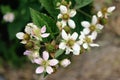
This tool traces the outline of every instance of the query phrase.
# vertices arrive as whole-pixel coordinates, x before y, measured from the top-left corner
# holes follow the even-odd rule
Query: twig
[[[85,15],[90,18],[92,18],[90,15],[83,11],[79,9],[77,9],[77,11]]]

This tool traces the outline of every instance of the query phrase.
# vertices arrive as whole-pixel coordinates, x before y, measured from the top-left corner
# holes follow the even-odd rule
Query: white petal
[[[60,8],[60,12],[63,14],[67,13],[67,7],[63,5],[61,5]]]
[[[97,38],[97,34],[99,34],[95,31],[93,32],[92,33],[90,36],[91,39],[94,40]]]
[[[83,48],[87,49],[88,47],[88,43],[84,43],[83,46]]]
[[[107,19],[110,14],[106,13],[105,15],[104,13],[104,17]]]
[[[73,51],[74,50],[72,50],[68,47],[66,47],[66,51],[65,54],[68,54]]]
[[[70,38],[74,40],[76,40],[78,37],[78,33],[76,32],[74,32],[71,36]]]
[[[79,55],[80,53],[80,46],[78,44],[74,44],[73,48],[72,46],[73,50],[73,54],[75,55]]]
[[[37,64],[41,64],[43,60],[40,58],[38,58],[33,61]]]
[[[98,24],[96,25],[97,29],[101,29],[99,30],[103,29],[104,26],[100,24]]]
[[[43,58],[44,60],[48,60],[49,56],[49,53],[46,51],[44,51],[43,54]]]
[[[101,11],[100,10],[97,14],[98,17],[102,17],[103,16]]]
[[[41,66],[37,68],[36,71],[37,74],[43,73],[44,69],[45,68]]]
[[[25,40],[23,40],[19,43],[26,44],[28,42]]]
[[[43,26],[41,29],[41,33],[45,33],[46,31],[46,26]]]
[[[59,19],[62,18],[62,14],[58,14],[57,18]]]
[[[92,23],[94,26],[97,22],[97,17],[94,15],[92,18]]]
[[[109,7],[107,10],[107,12],[111,13],[112,12],[115,10],[115,6],[111,6],[113,7]]]
[[[27,25],[25,28],[25,32],[29,34],[31,34],[32,28],[31,28]]]
[[[73,20],[69,19],[68,21],[68,25],[73,29],[76,27],[75,22]]]
[[[38,29],[37,25],[33,24],[30,26],[34,29]]]
[[[94,43],[88,44],[92,47],[99,47],[99,45]]]
[[[49,36],[51,34],[49,33],[43,33],[45,34],[41,34],[41,37],[45,38]]]
[[[81,34],[79,37],[80,40],[83,40],[85,37],[85,35],[82,31],[80,32]]]
[[[19,39],[24,39],[24,33],[22,32],[20,32],[16,34],[16,37]]]
[[[90,29],[88,28],[84,28],[83,31],[84,34],[86,35],[90,33]]]
[[[90,27],[90,23],[87,21],[83,21],[82,20],[81,25],[86,28]]]
[[[32,52],[32,51],[27,50],[22,54],[26,55],[30,55]]]
[[[81,40],[77,41],[78,44],[81,45],[83,44],[83,40]]]
[[[69,14],[70,17],[74,17],[76,14],[76,10],[71,10]]]
[[[62,29],[63,28],[67,25],[67,22],[63,20],[61,21],[62,25]]]
[[[62,31],[62,37],[64,40],[68,40],[68,36],[66,32],[63,30]]]
[[[62,41],[59,45],[59,48],[64,50],[66,48],[66,44],[63,42]]]
[[[56,59],[51,59],[53,60],[49,60],[49,64],[50,66],[54,66],[58,64],[58,60]]]
[[[48,66],[46,68],[46,72],[49,74],[51,74],[53,71],[52,67]]]

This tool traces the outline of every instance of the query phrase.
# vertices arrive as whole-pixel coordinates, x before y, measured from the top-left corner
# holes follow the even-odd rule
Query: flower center
[[[29,40],[30,39],[30,35],[28,34],[24,34],[24,38],[25,40]]]
[[[96,26],[94,25],[92,25],[88,28],[92,31],[95,31],[96,30]]]
[[[71,47],[74,45],[75,41],[75,40],[69,39],[71,40],[68,40],[67,44],[70,48]]]
[[[63,14],[63,17],[61,17],[65,20],[68,20],[69,19],[69,15],[67,14]]]
[[[85,42],[90,43],[92,42],[91,38],[87,37],[85,38]]]
[[[101,10],[104,15],[105,15],[106,12],[107,14],[107,8],[102,8],[102,10]]]
[[[49,65],[48,61],[43,60],[45,61],[42,62],[42,66],[47,67]]]
[[[38,28],[39,29],[34,29],[33,32],[34,32],[34,36],[35,36],[39,37],[40,33],[40,29]]]

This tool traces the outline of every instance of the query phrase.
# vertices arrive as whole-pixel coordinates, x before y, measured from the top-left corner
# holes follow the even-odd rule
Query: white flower
[[[97,32],[101,30],[102,28],[103,30],[103,25],[97,23],[98,21],[97,17],[94,15],[92,18],[92,22],[90,23],[87,21],[82,21],[81,24],[84,28],[83,31],[85,34],[90,34],[88,33],[92,32],[96,34],[97,34]]]
[[[97,39],[96,38],[96,34],[94,34],[94,33],[90,35],[85,35],[82,31],[81,34],[79,37],[80,40],[79,43],[84,49],[88,49],[90,47],[99,47],[99,45],[94,43],[93,44],[93,40]]]
[[[103,18],[108,18],[109,15],[115,10],[115,6],[111,6],[113,7],[106,8],[102,8],[102,10],[97,13],[97,16],[102,18],[105,17]]]
[[[28,41],[30,37],[29,35],[22,32],[18,32],[16,35],[17,38],[23,41],[21,41],[22,44],[26,44],[27,43],[27,39]]]
[[[65,27],[68,23],[69,27],[70,27],[74,29],[76,27],[75,22],[71,19],[70,18],[75,16],[76,15],[76,11],[72,9],[70,10],[71,9],[67,9],[67,7],[63,5],[61,5],[60,8],[60,12],[62,12],[58,15],[58,19],[62,19],[61,24],[62,22],[62,27]]]
[[[36,70],[36,73],[39,74],[44,72],[48,72],[46,73],[50,74],[54,72],[54,68],[53,70],[52,66],[56,66],[57,65],[59,61],[56,59],[47,60],[49,59],[49,54],[46,50],[45,52],[44,50],[43,55],[42,57],[44,58],[39,58],[34,60],[35,62],[36,63],[40,65]]]
[[[63,29],[62,32],[62,37],[64,40],[59,44],[59,48],[67,51],[66,52],[65,54],[70,54],[68,53],[73,52],[74,55],[79,55],[80,51],[80,47],[76,40],[78,36],[79,35],[75,32],[71,35],[66,33]]]
[[[3,17],[3,19],[7,22],[13,22],[15,17],[13,13],[6,13]]]
[[[25,29],[25,32],[29,34],[33,37],[34,37],[38,40],[42,40],[42,38],[45,38],[49,36],[51,34],[49,33],[45,33],[46,31],[46,26],[43,26],[41,29],[36,26],[35,24],[31,23],[27,24],[27,25]]]
[[[71,64],[71,61],[68,59],[63,59],[60,64],[62,65],[60,66],[66,67]]]
[[[26,50],[23,54],[27,56],[28,56],[28,58],[32,61],[30,62],[35,63],[35,61],[34,60],[39,58],[39,52],[37,51]]]

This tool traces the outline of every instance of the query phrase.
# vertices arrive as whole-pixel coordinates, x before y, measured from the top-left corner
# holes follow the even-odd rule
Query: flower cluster
[[[39,74],[43,73],[44,74],[50,74],[54,72],[60,66],[66,67],[71,64],[71,60],[70,59],[72,55],[78,55],[88,50],[92,47],[99,47],[99,44],[94,43],[94,41],[97,37],[98,33],[104,28],[104,24],[100,22],[104,19],[108,19],[109,14],[115,9],[115,7],[111,7],[107,9],[108,8],[103,9],[96,14],[98,15],[93,15],[92,18],[91,22],[86,21],[82,21],[81,24],[83,27],[84,28],[83,31],[79,31],[80,35],[76,32],[72,32],[71,29],[73,29],[73,30],[77,27],[75,22],[72,18],[77,14],[77,11],[74,9],[70,9],[70,7],[71,3],[61,4],[63,3],[60,3],[58,8],[60,11],[60,12],[57,17],[58,20],[57,20],[56,24],[60,31],[59,35],[49,43],[42,43],[44,42],[43,38],[47,38],[50,34],[51,33],[46,33],[46,26],[44,26],[41,28],[38,26],[32,23],[27,24],[27,25],[25,28],[25,32],[20,32],[16,34],[16,37],[21,40],[21,43],[24,44],[27,50],[24,53],[24,55],[28,56],[32,63],[35,63],[39,65],[40,66],[36,69],[36,73]],[[57,41],[58,37],[60,39]],[[58,56],[59,54],[59,58]]]

